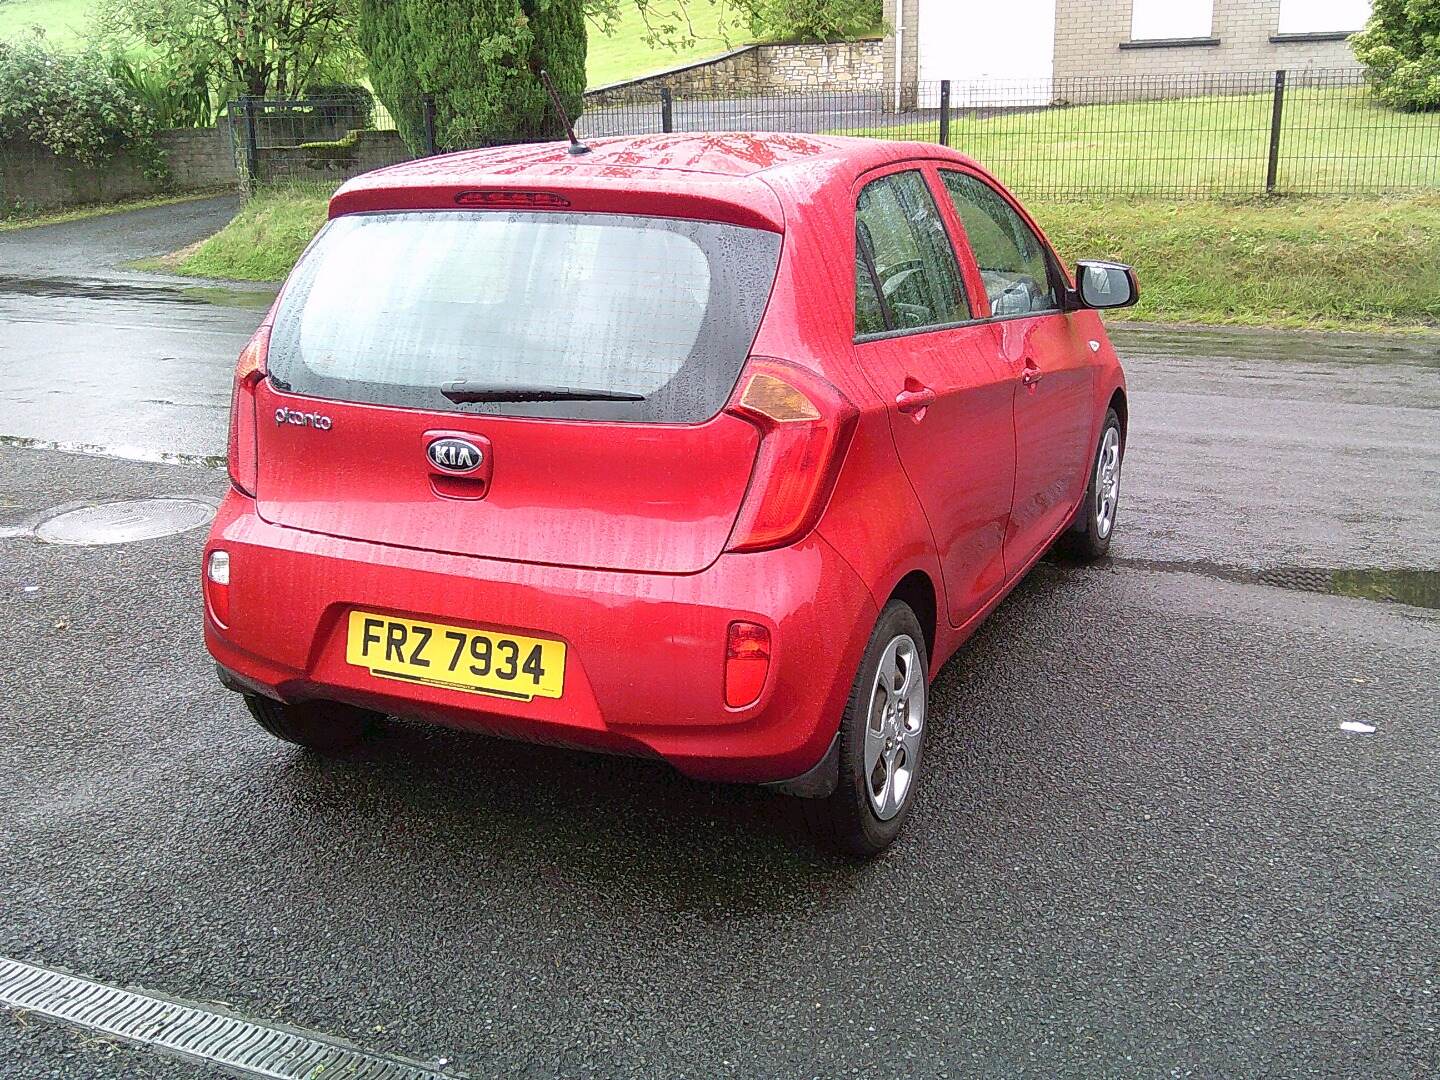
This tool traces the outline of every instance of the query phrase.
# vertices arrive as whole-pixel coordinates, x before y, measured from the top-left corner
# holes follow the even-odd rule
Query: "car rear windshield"
[[[777,234],[710,222],[598,214],[473,211],[404,211],[341,216],[328,224],[298,265],[286,288],[272,331],[268,368],[280,387],[322,398],[458,412],[693,424],[717,414],[729,396],[757,331],[775,276],[781,239]],[[485,397],[550,388],[612,400],[452,401],[464,388]]]

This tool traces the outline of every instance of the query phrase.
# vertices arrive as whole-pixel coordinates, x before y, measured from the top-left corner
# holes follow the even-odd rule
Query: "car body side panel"
[[[929,523],[900,465],[888,417],[890,403],[880,396],[855,360],[854,208],[852,194],[856,171],[820,171],[812,175],[799,170],[766,179],[779,194],[787,225],[776,288],[754,348],[757,353],[782,357],[801,363],[825,377],[861,409],[861,417],[833,495],[816,529],[843,555],[873,597],[877,612],[906,574],[919,570],[933,583],[939,612],[947,611],[945,588]]]
[[[993,326],[999,359],[1012,372],[1016,467],[1013,503],[1005,540],[1008,564],[1017,565],[1029,562],[1036,550],[1047,546],[1056,531],[1068,522],[1084,491],[1088,476],[1095,408],[1096,362],[1087,341],[1078,333],[1070,315],[1054,313],[997,321]],[[1027,384],[1022,378],[1029,368],[1039,379]]]

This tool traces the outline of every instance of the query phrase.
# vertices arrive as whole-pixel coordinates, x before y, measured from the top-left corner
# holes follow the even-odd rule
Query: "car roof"
[[[779,228],[783,220],[776,193],[784,190],[790,199],[889,163],[918,158],[938,158],[974,165],[966,157],[938,144],[797,133],[747,132],[686,132],[601,138],[588,141],[589,153],[575,155],[566,142],[533,143],[464,151],[415,160],[379,169],[345,183],[331,202],[331,216],[357,211],[451,203],[454,193],[473,188],[538,187],[551,190],[600,192],[641,191],[692,199],[695,216],[717,214],[736,223]],[[734,215],[721,210],[722,204],[747,210]]]
[[[502,175],[515,176],[535,168],[560,165],[588,168],[627,168],[666,169],[741,177],[767,171],[828,163],[885,161],[917,156],[960,156],[935,144],[898,142],[861,137],[763,132],[690,132],[601,138],[589,141],[590,153],[572,156],[567,142],[522,144],[464,151],[410,161],[383,169],[376,173],[400,183],[423,177],[432,182],[443,177],[465,182]]]

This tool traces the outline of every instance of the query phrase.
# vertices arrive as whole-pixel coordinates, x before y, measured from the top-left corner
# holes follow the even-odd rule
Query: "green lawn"
[[[80,47],[90,26],[95,6],[94,0],[0,0],[0,39],[12,39],[25,33],[34,25],[40,26],[49,41],[64,48]]]
[[[1195,200],[1180,203],[1129,199],[1090,202],[1031,202],[1031,207],[1067,263],[1082,258],[1113,258],[1136,265],[1142,285],[1141,306],[1118,313],[1122,318],[1154,321],[1343,329],[1417,329],[1440,325],[1440,193],[1390,198]],[[263,281],[281,279],[325,217],[326,191],[285,189],[258,193],[227,228],[168,265],[190,275]]]
[[[692,42],[680,48],[649,45],[646,40],[646,26],[637,8],[627,4],[612,34],[606,35],[590,24],[587,57],[588,84],[593,87],[633,78],[718,54],[746,43],[749,39],[748,26],[722,26],[717,8],[704,0],[691,0],[689,21],[679,14],[673,0],[655,0],[652,5],[651,25],[657,28],[672,27]]]
[[[984,116],[956,109],[949,144],[981,161],[1020,194],[1046,197],[1162,193],[1248,193],[1265,191],[1273,99],[1267,94],[1078,106]],[[1393,190],[1408,187],[1440,187],[1440,113],[1402,114],[1375,104],[1365,88],[1327,89],[1292,87],[1286,98],[1278,186],[1280,191],[1337,193]],[[939,120],[890,129],[870,128],[849,133],[937,141]]]

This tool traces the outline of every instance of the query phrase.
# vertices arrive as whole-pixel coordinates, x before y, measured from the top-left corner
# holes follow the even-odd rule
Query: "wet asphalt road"
[[[115,547],[71,548],[0,538],[0,954],[236,1009],[490,1076],[1434,1075],[1440,1055],[1440,603],[1423,573],[1408,605],[1266,587],[1249,576],[1282,567],[1337,568],[1336,582],[1387,581],[1365,569],[1435,571],[1440,558],[1440,366],[1433,344],[1295,335],[1121,334],[1132,380],[1132,428],[1122,525],[1110,564],[1088,568],[1043,562],[937,680],[928,772],[908,835],[881,860],[859,866],[810,851],[780,800],[751,790],[691,784],[652,763],[605,759],[398,725],[354,760],[321,762],[268,739],[215,684],[198,632],[198,532]],[[0,444],[0,527],[74,500],[221,493],[220,471]],[[128,420],[157,382],[148,363],[130,366],[109,416],[133,450],[215,454],[229,364],[246,330],[237,308],[189,304],[235,340],[198,345],[180,372],[210,426],[186,427],[176,406]],[[197,1069],[12,1015],[0,1017],[3,1076],[195,1076]],[[12,394],[11,373],[47,370],[1,320],[0,436],[28,417],[35,440],[64,441],[66,385],[83,375],[84,353],[48,366],[58,401],[27,410]],[[95,348],[173,310],[133,299],[85,302]],[[54,311],[0,291],[0,319]],[[1374,725],[1371,736],[1342,732],[1345,720]]]
[[[273,287],[213,285],[126,270],[125,262],[166,253],[208,236],[226,223],[239,206],[238,196],[222,196],[0,234],[0,436],[140,457],[159,453],[205,457],[224,445],[229,373],[236,356],[273,297]]]

